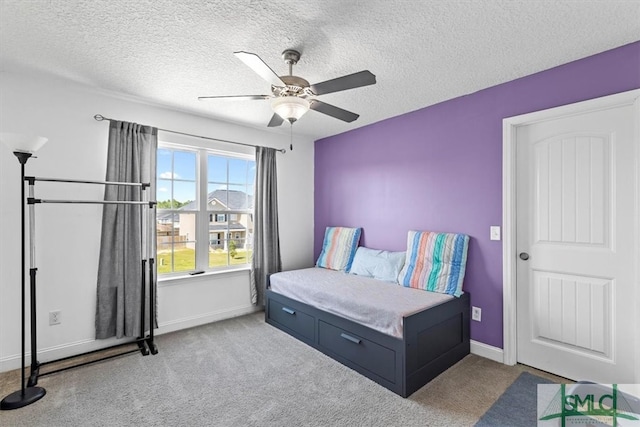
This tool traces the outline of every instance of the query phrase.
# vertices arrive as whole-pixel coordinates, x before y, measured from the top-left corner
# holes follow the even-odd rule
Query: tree
[[[180,202],[174,199],[172,200],[158,201],[157,204],[157,208],[160,209],[178,209],[186,205],[192,201]]]
[[[237,250],[236,252],[237,247],[236,242],[233,240],[232,239],[229,243],[229,254],[231,258],[235,258],[237,254]]]

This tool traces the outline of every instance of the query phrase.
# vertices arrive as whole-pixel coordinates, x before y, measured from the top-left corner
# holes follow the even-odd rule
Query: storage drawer
[[[395,384],[395,352],[372,341],[367,340],[359,336],[320,320],[319,322],[319,337],[318,341],[320,346],[389,381]]]
[[[286,328],[312,341],[315,341],[314,324],[315,318],[299,310],[281,303],[272,299],[269,299],[269,318]]]

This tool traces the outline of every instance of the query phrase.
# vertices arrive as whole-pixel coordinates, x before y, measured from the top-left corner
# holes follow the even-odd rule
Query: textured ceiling
[[[256,53],[281,76],[289,71],[280,56],[283,49],[294,48],[303,53],[300,61],[293,73],[315,83],[366,69],[377,75],[377,85],[321,96],[320,100],[360,114],[357,121],[347,124],[311,110],[294,125],[294,132],[318,139],[401,114],[617,47],[640,39],[640,0],[625,1],[609,0],[450,1],[368,0],[273,0],[0,0],[0,71],[34,71],[50,73],[92,86],[202,115],[265,128],[272,114],[268,101],[197,101],[199,95],[269,94],[269,85],[232,54],[239,50]],[[288,125],[271,131],[288,132]]]

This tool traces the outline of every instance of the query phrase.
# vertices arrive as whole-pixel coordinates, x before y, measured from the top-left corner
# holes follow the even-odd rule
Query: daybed
[[[470,352],[469,331],[470,297],[462,291],[469,237],[463,234],[420,231],[408,231],[406,252],[392,252],[358,247],[361,228],[327,227],[321,252],[314,268],[277,273],[270,276],[265,303],[266,322],[286,332],[398,394],[407,397],[461,359]]]
[[[316,267],[273,274],[269,279],[269,287],[266,292],[265,312],[266,322],[295,337],[403,397],[407,397],[470,353],[469,335],[470,298],[467,292],[458,297],[405,287],[375,279]]]

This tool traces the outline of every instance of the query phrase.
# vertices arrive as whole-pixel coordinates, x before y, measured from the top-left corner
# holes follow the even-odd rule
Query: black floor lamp
[[[6,396],[0,403],[0,409],[4,410],[17,409],[35,402],[44,396],[46,392],[44,388],[35,386],[27,387],[25,383],[25,301],[26,286],[25,271],[26,267],[25,252],[25,165],[29,158],[46,143],[47,138],[41,137],[33,137],[10,133],[0,133],[0,139],[13,153],[17,157],[21,167],[21,177],[20,181],[21,191],[21,280],[22,287],[21,295],[21,389]],[[31,346],[32,366],[37,363],[36,355],[37,349],[35,341],[35,327],[35,290],[32,285],[30,296],[31,330]]]

